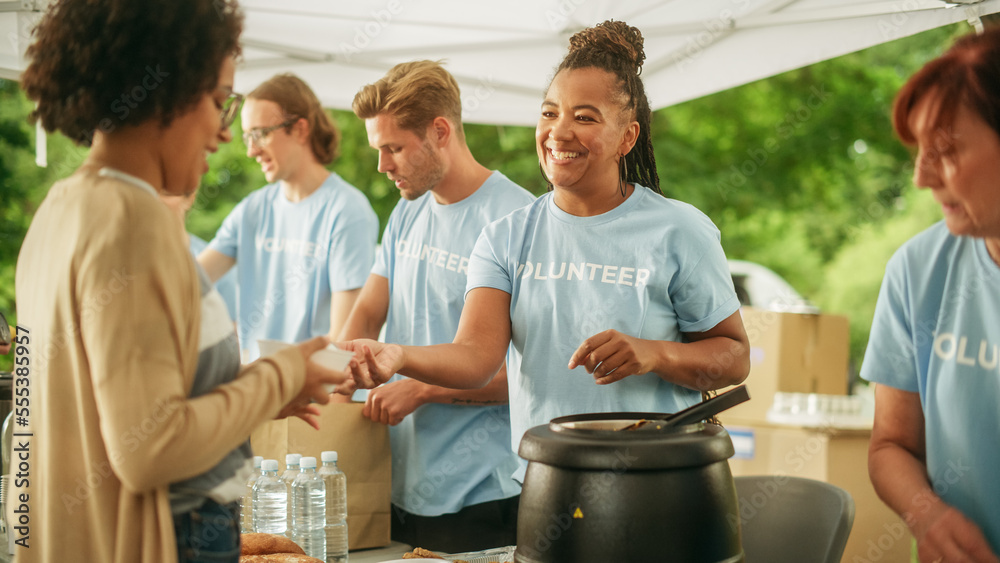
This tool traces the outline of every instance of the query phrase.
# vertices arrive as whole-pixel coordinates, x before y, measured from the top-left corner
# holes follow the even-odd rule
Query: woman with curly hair
[[[30,350],[30,426],[24,449],[30,452],[30,475],[15,480],[12,495],[23,509],[11,530],[16,544],[15,559],[22,563],[77,561],[127,563],[177,561],[238,561],[239,537],[233,502],[240,496],[248,451],[243,446],[255,425],[284,413],[311,417],[303,403],[329,401],[322,384],[336,382],[336,376],[304,360],[327,342],[318,338],[241,369],[233,332],[207,330],[201,323],[200,286],[196,268],[181,235],[181,225],[157,196],[193,193],[208,165],[205,157],[231,138],[228,128],[240,105],[232,89],[242,16],[234,0],[62,0],[53,4],[37,27],[22,85],[43,125],[92,148],[75,174],[53,186],[35,215],[21,249],[16,274],[18,315],[24,326],[17,336]],[[214,368],[202,372],[198,350],[216,349]]]
[[[641,32],[623,22],[609,21],[576,34],[546,93],[536,129],[536,146],[542,171],[552,186],[551,192],[483,229],[468,266],[468,292],[454,343],[424,347],[401,347],[360,340],[349,345],[364,352],[367,361],[355,367],[355,382],[367,388],[398,372],[428,383],[455,388],[483,387],[507,358],[513,447],[527,429],[556,417],[578,413],[623,411],[674,412],[698,402],[701,392],[741,382],[749,372],[749,349],[718,229],[695,207],[660,196],[650,133],[650,109],[639,74],[644,57]],[[593,378],[582,377],[574,369],[582,366]]]

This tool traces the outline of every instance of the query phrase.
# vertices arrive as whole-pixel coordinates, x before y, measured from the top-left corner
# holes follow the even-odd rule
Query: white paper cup
[[[331,344],[324,348],[314,353],[310,356],[309,360],[325,368],[336,371],[343,371],[348,365],[353,356],[352,352],[340,349]],[[294,346],[293,344],[276,340],[260,339],[258,343],[261,357],[271,356],[286,348]],[[331,394],[334,390],[336,385],[328,384],[323,387]]]

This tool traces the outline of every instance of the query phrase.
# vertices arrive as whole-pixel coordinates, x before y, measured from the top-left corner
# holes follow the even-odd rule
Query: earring
[[[627,168],[625,160],[625,155],[620,155],[619,164],[619,190],[624,199],[626,196],[626,191],[625,186],[627,182]]]
[[[541,163],[539,161],[539,169],[542,176],[546,183],[547,187],[547,191],[552,191],[553,189],[553,185],[545,173]]]

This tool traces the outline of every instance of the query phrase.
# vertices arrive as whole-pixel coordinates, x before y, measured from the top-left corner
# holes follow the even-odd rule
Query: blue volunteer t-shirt
[[[400,200],[389,219],[372,273],[388,279],[390,296],[385,341],[407,345],[429,345],[453,342],[463,307],[469,258],[483,226],[534,200],[534,196],[495,170],[479,189],[464,200],[448,205],[439,204],[430,192],[412,201]],[[411,513],[429,517],[459,511],[463,507],[518,495],[520,487],[510,476],[517,467],[517,458],[510,446],[510,419],[508,405],[488,406],[451,405],[431,403],[423,405],[390,430],[393,459],[393,503]]]
[[[688,204],[669,199],[638,185],[626,201],[609,212],[593,217],[575,217],[558,208],[551,193],[483,229],[470,262],[468,290],[489,286],[511,294],[512,345],[507,357],[513,444],[515,451],[525,431],[556,417],[579,413],[625,411],[674,412],[700,401],[699,392],[668,383],[654,374],[631,376],[610,385],[598,386],[582,366],[570,371],[567,365],[573,353],[587,338],[610,328],[641,339],[682,341],[682,332],[705,332],[738,310],[739,306],[717,228],[704,214]]]
[[[942,221],[905,243],[889,261],[877,304],[861,375],[864,379],[919,394],[925,420],[924,428],[928,474],[936,493],[981,527],[994,552],[1000,554],[1000,484],[988,468],[1000,466],[1000,321],[1000,270],[990,257],[983,239],[953,236]]]
[[[235,321],[237,317],[237,311],[238,289],[236,283],[238,267],[234,267],[215,282],[214,287],[223,299],[225,303],[230,320]],[[208,246],[208,243],[196,235],[189,233],[189,248],[193,256],[196,257]]]
[[[299,342],[315,336],[327,334],[330,328],[331,293],[359,288],[364,284],[373,262],[378,231],[378,219],[365,195],[333,172],[315,192],[300,202],[291,202],[283,194],[279,183],[270,184],[252,193],[237,205],[223,223],[209,247],[236,259],[238,268],[239,302],[238,332],[241,347],[252,361],[259,356],[257,339],[274,339],[289,342]]]

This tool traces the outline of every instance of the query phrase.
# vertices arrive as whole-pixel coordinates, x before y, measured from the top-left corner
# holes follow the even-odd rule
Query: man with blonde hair
[[[339,339],[376,338],[385,322],[385,341],[407,345],[430,345],[453,341],[464,302],[468,260],[483,226],[532,201],[533,196],[497,171],[491,171],[475,160],[466,143],[461,120],[460,90],[456,81],[440,64],[429,60],[397,64],[380,80],[359,90],[353,102],[354,112],[365,121],[370,145],[379,152],[378,169],[394,182],[402,197],[388,220],[376,262]],[[520,485],[510,477],[517,468],[517,458],[511,450],[506,371],[503,367],[486,388],[473,391],[457,391],[425,384],[399,375],[368,394],[364,413],[373,420],[389,424],[393,458],[393,540],[450,553],[514,544]]]
[[[257,340],[264,338],[296,343],[318,335],[338,334],[357,297],[373,261],[378,231],[378,219],[365,195],[325,167],[336,159],[340,134],[310,88],[295,75],[281,73],[260,85],[248,95],[241,112],[247,155],[258,162],[269,184],[249,195],[235,207],[198,260],[214,282],[238,262],[239,305],[237,326],[244,361],[258,358]]]

